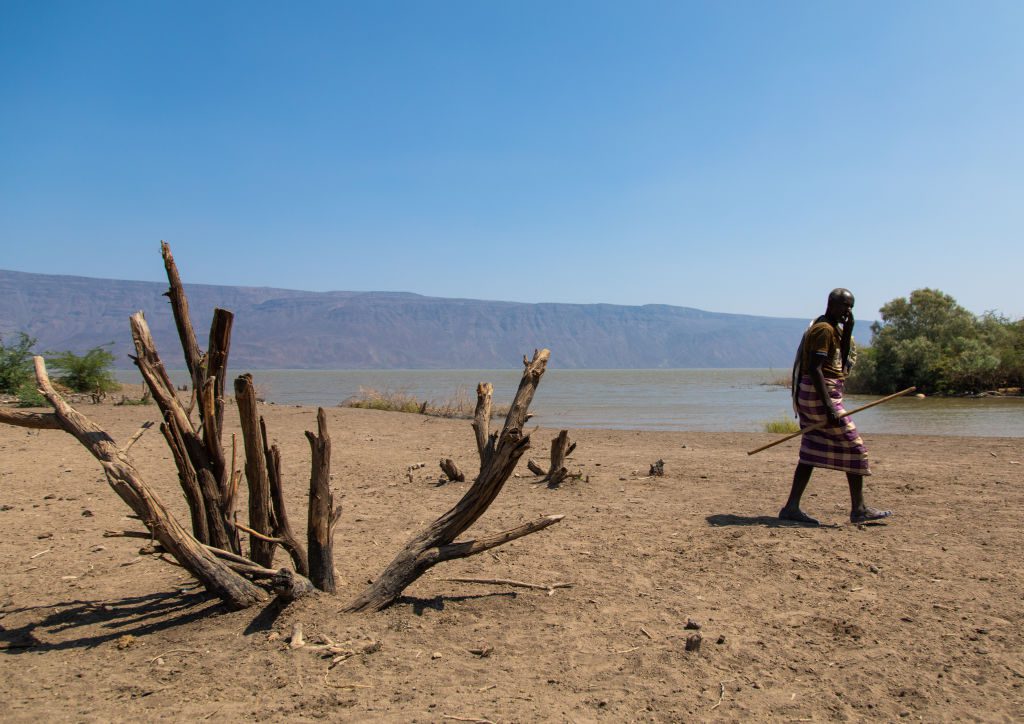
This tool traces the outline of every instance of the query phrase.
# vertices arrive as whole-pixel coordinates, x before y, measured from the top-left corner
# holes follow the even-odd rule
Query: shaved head
[[[854,305],[854,296],[848,289],[842,288],[836,288],[829,294],[827,307],[825,316],[834,324],[844,322],[851,316]]]
[[[850,290],[843,288],[836,288],[830,292],[828,299],[829,304],[842,301],[844,302],[848,301],[852,306],[855,298]]]

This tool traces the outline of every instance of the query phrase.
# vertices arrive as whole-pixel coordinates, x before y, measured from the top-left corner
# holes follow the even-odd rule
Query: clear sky
[[[159,239],[169,240],[186,281],[318,290],[399,290],[429,295],[524,301],[683,305],[717,311],[807,317],[820,313],[832,286],[853,288],[860,318],[875,318],[882,303],[926,285],[950,293],[968,309],[1024,317],[1024,1],[828,2],[594,0],[355,2],[0,0],[0,269],[160,281]]]

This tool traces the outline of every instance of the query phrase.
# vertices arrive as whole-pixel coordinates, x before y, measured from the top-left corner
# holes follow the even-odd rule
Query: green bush
[[[46,407],[48,404],[46,400],[38,390],[34,378],[27,378],[15,392],[18,399],[17,407]]]
[[[115,357],[102,346],[91,348],[85,355],[80,356],[68,351],[55,354],[47,359],[49,366],[61,373],[57,377],[58,381],[75,392],[92,394],[95,400],[103,397],[105,393],[119,389],[120,385],[112,376],[111,367]]]
[[[871,348],[859,349],[858,361],[847,384],[848,392],[884,394],[913,386],[928,394],[946,394],[969,393],[1003,388],[1020,387],[1024,381],[1024,320],[1012,321],[993,313],[976,316],[962,307],[950,296],[938,290],[920,289],[912,292],[909,298],[897,298],[880,309],[882,321],[872,325],[873,339]]]
[[[32,348],[37,341],[21,331],[18,336],[18,341],[10,346],[5,346],[0,336],[0,393],[9,394],[17,394],[24,384],[32,379],[33,375],[32,364]]]

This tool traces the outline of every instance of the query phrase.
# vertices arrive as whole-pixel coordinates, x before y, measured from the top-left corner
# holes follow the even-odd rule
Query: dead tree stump
[[[576,442],[570,442],[567,430],[561,430],[551,443],[550,462],[547,471],[533,460],[528,460],[527,467],[534,474],[543,478],[540,482],[546,482],[550,488],[557,487],[570,475],[565,465],[565,460],[576,448]]]
[[[444,458],[440,460],[440,468],[447,477],[450,482],[465,482],[465,475],[451,458]]]
[[[341,508],[333,509],[333,496],[330,489],[330,472],[331,440],[327,432],[326,415],[323,408],[318,408],[317,419],[317,434],[306,431],[312,454],[308,516],[309,577],[312,582],[318,589],[331,593],[336,591],[333,557],[333,532],[341,514]]]

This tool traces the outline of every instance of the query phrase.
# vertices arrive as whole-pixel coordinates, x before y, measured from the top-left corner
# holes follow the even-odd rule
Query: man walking
[[[863,477],[871,474],[866,449],[853,422],[846,414],[843,404],[844,381],[849,371],[852,340],[854,297],[848,289],[837,288],[829,294],[826,312],[805,332],[794,363],[793,382],[794,406],[803,428],[825,421],[829,423],[824,428],[804,433],[789,498],[779,514],[779,519],[817,526],[819,521],[800,510],[800,501],[815,467],[846,472],[851,498],[850,522],[859,523],[887,518],[893,512],[874,509],[864,504]]]

